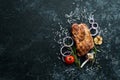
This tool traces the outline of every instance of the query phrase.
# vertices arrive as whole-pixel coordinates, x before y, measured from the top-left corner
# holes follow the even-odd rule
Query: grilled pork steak
[[[89,29],[88,29],[87,25],[82,23],[80,24],[74,23],[72,26],[72,36],[75,42],[77,51],[79,52],[78,55],[79,56],[83,56],[89,52],[91,48],[92,49],[94,46],[94,44],[92,36]]]

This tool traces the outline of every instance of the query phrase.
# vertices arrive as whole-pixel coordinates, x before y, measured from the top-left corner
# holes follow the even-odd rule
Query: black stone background
[[[120,35],[120,0],[0,0],[0,80],[119,80],[120,78]],[[87,19],[91,13],[94,15],[95,19],[98,23],[102,31],[101,36],[103,36],[104,41],[102,46],[99,48],[101,52],[100,51],[97,55],[97,61],[93,68],[88,64],[81,70],[80,70],[75,66],[74,65],[70,66],[65,65],[58,57],[62,39],[65,35],[69,35],[69,31],[72,23],[76,22],[79,23],[83,22],[88,24],[88,20]]]

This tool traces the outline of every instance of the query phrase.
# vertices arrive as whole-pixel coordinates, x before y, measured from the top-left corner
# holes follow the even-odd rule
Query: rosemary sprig
[[[95,55],[97,53],[97,49],[95,45],[94,47],[94,49]]]
[[[75,46],[71,47],[72,55],[73,55],[75,59],[75,63],[80,69],[80,64],[81,66],[80,61],[77,56],[77,52],[75,47],[73,47]]]
[[[96,59],[96,55],[98,50],[97,49],[95,45],[93,50],[94,54],[94,58],[92,62],[92,65],[94,63]]]

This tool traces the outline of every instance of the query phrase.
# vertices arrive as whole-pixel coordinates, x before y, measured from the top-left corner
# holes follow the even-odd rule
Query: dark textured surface
[[[120,78],[120,40],[119,42],[120,36],[120,0],[6,0],[0,0],[0,80],[119,80]],[[81,70],[79,70],[74,66],[67,66],[63,64],[61,60],[58,59],[59,51],[61,44],[61,40],[64,36],[69,34],[69,30],[72,23],[76,22],[81,23],[79,22],[84,22],[88,24],[88,19],[87,21],[88,16],[92,13],[94,15],[96,20],[100,26],[100,27],[102,31],[101,35],[102,35],[104,40],[104,44],[100,47],[101,52],[97,54],[97,61],[95,66],[91,67],[89,64]]]

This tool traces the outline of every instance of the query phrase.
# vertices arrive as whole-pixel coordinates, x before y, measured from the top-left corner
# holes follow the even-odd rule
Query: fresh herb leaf
[[[93,48],[95,55],[97,53],[97,49],[95,45],[94,48],[94,50]]]
[[[75,59],[75,63],[80,69],[80,64],[81,66],[80,61],[77,56],[77,52],[75,46],[73,46],[72,48],[71,46],[72,55],[73,55]]]
[[[94,58],[92,62],[92,65],[94,63],[96,59],[96,55],[98,50],[97,49],[95,45],[93,50],[94,54]]]

